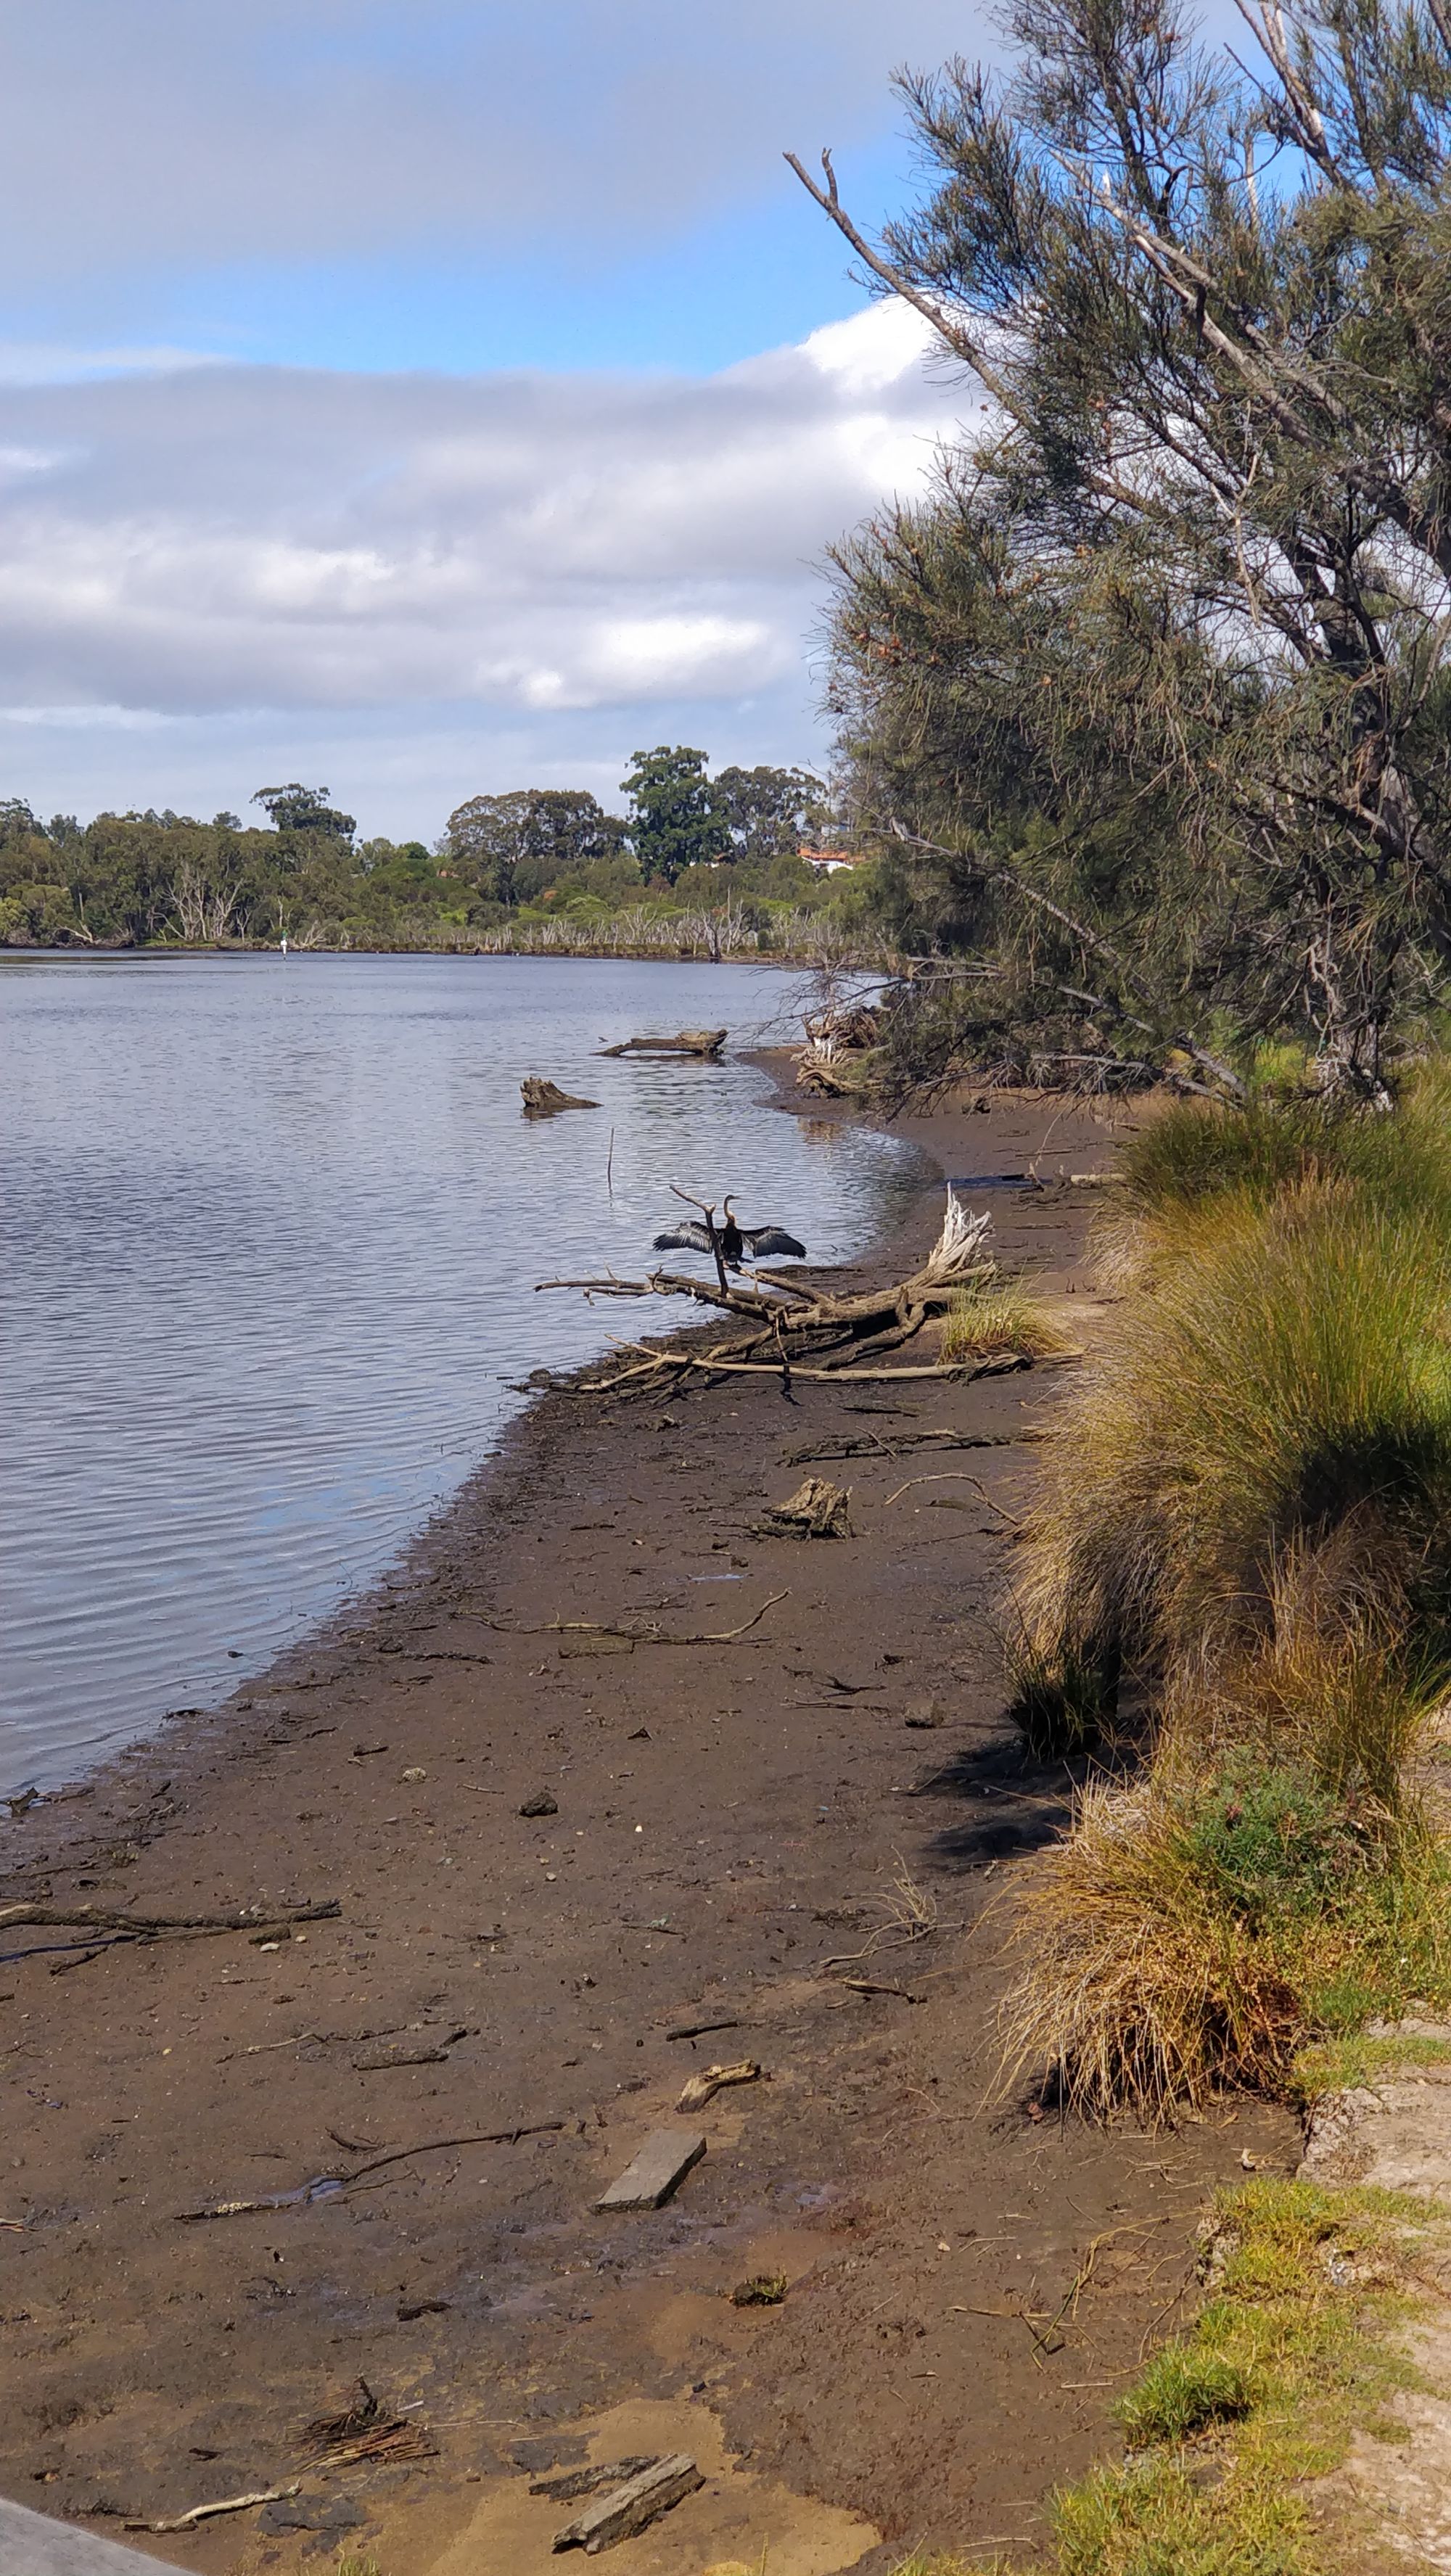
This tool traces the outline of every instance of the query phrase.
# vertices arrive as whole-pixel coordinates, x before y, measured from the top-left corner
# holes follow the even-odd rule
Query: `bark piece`
[[[660,2460],[621,2487],[605,2495],[554,2536],[553,2548],[556,2552],[578,2545],[589,2554],[596,2554],[637,2533],[705,2482],[702,2474],[691,2456],[677,2453]]]
[[[716,2064],[692,2076],[685,2085],[675,2107],[680,2111],[694,2111],[704,2107],[718,2089],[759,2080],[762,2070],[757,2061],[744,2060],[729,2064]]]
[[[706,2153],[706,2138],[688,2128],[668,2127],[653,2131],[624,2170],[595,2205],[599,2211],[623,2211],[659,2207],[670,2198],[682,2179]]]
[[[658,2465],[660,2455],[635,2455],[616,2461],[560,2470],[531,2479],[530,2495],[545,2496],[559,2502],[618,2488]]]
[[[825,1479],[808,1476],[793,1495],[782,1504],[770,1507],[757,1528],[758,1534],[814,1538],[850,1536],[849,1506],[851,1489],[839,1487]]]

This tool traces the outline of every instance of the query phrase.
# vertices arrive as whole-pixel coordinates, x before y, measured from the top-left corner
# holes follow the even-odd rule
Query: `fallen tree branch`
[[[288,2192],[241,2200],[227,2201],[177,2213],[178,2221],[188,2223],[240,2214],[271,2211],[337,2197],[367,2176],[386,2167],[419,2156],[478,2144],[515,2143],[526,2137],[561,2132],[567,2124],[562,2118],[524,2125],[487,2133],[471,2133],[387,2151],[342,2175],[319,2175]]]
[[[792,1378],[824,1382],[832,1385],[951,1378],[968,1381],[979,1377],[1024,1370],[1034,1365],[1031,1354],[1009,1350],[978,1361],[921,1364],[898,1368],[848,1368],[802,1367],[792,1362]],[[651,1364],[658,1367],[691,1368],[705,1372],[761,1374],[780,1377],[780,1362],[746,1361],[711,1355],[701,1357],[674,1352],[646,1355]],[[625,1343],[620,1347],[640,1352],[644,1346]],[[589,1391],[607,1391],[602,1386]],[[624,1383],[621,1378],[607,1384]]]
[[[168,1933],[219,1933],[262,1930],[295,1923],[337,1919],[341,1912],[340,1900],[327,1900],[293,1908],[243,1909],[235,1913],[182,1916],[147,1916],[95,1906],[61,1907],[23,1902],[0,1907],[0,1930],[25,1925],[103,1929],[146,1937]]]
[[[896,1459],[915,1450],[977,1449],[1016,1445],[1042,1437],[1029,1431],[1006,1435],[963,1433],[947,1429],[897,1433],[889,1442],[874,1436],[845,1435],[828,1437],[787,1452],[782,1464],[792,1466],[857,1456]]]

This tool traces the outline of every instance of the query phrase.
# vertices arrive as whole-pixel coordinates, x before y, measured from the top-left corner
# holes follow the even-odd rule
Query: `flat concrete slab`
[[[679,2183],[706,2153],[706,2137],[690,2129],[669,2127],[652,2132],[625,2170],[594,2205],[602,2212],[657,2208],[670,2198]]]
[[[0,2576],[155,2576],[162,2562],[73,2525],[60,2522],[0,2498]]]

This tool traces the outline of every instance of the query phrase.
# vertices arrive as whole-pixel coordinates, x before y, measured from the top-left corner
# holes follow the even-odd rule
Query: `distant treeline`
[[[168,810],[99,815],[86,826],[62,814],[43,824],[23,801],[0,802],[0,942],[9,945],[276,945],[364,948],[590,948],[596,932],[605,947],[798,950],[809,921],[851,908],[847,889],[815,874],[800,855],[831,827],[825,788],[799,769],[726,767],[712,778],[700,751],[665,746],[635,755],[623,786],[625,813],[608,813],[588,791],[537,788],[471,798],[455,810],[439,842],[357,840],[355,819],[333,805],[329,791],[292,782],[256,793],[268,821],[251,825],[229,811],[205,821]]]

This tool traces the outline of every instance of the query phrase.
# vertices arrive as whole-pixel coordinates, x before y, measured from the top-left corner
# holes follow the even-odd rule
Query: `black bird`
[[[778,1227],[743,1228],[734,1216],[729,1196],[723,1203],[723,1217],[715,1225],[715,1244],[725,1265],[739,1270],[746,1258],[756,1261],[779,1257],[806,1258],[806,1248],[798,1239]],[[654,1237],[653,1250],[660,1251],[689,1249],[710,1253],[712,1249],[711,1234],[704,1224],[689,1222]]]

